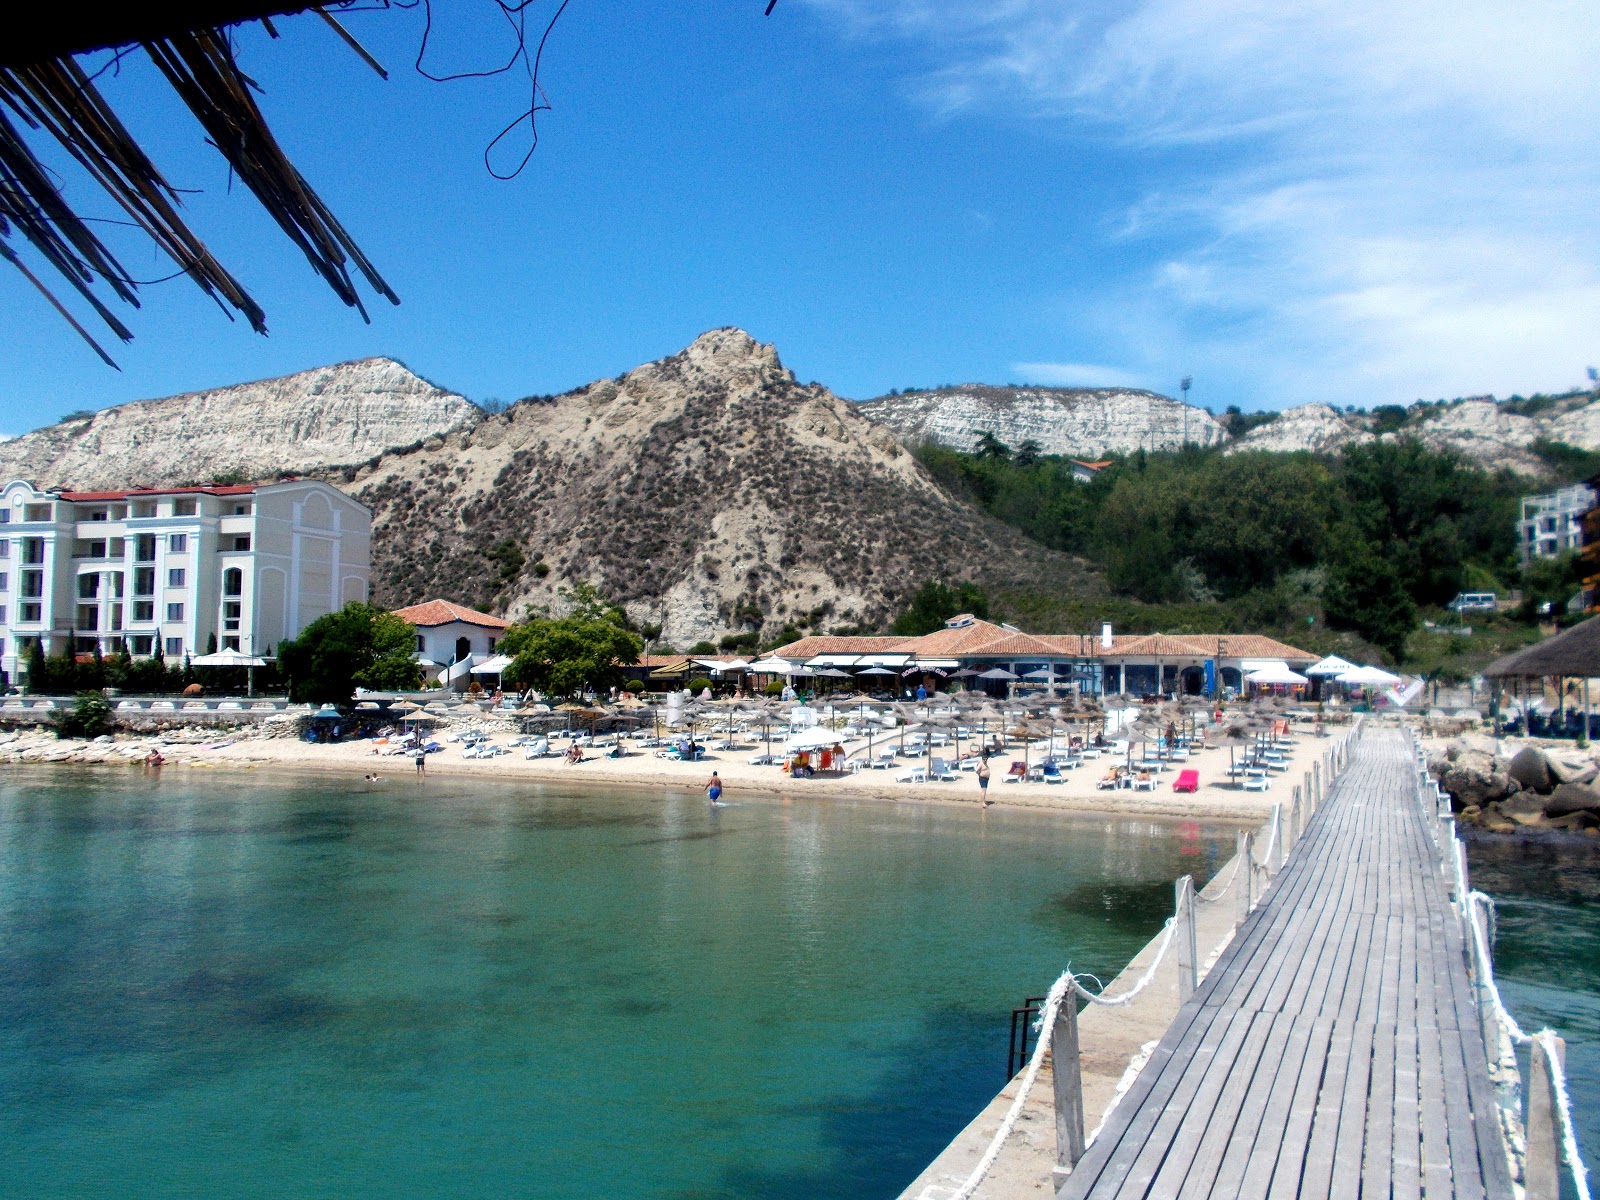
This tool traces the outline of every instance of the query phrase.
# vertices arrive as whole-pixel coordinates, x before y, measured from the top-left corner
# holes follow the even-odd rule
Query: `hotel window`
[[[424,636],[419,633],[416,637],[416,652],[423,655],[426,651]]]
[[[156,558],[156,537],[152,534],[142,534],[135,537],[135,562],[154,562]]]
[[[103,539],[96,539],[84,543],[86,548],[85,557],[99,559],[107,558],[107,542]]]
[[[24,570],[21,577],[21,596],[31,598],[42,597],[43,591],[43,572],[38,570]]]
[[[181,516],[195,515],[197,511],[197,501],[193,498],[182,498],[174,501],[173,509],[174,515]]]
[[[40,538],[25,538],[23,542],[23,562],[29,564],[42,564],[44,560],[44,540]]]
[[[6,590],[8,586],[9,578],[8,572],[0,571],[0,593]]]
[[[169,552],[176,553],[186,552],[187,546],[187,535],[177,533],[169,535]]]
[[[0,603],[0,625],[6,624],[7,619],[7,607]]]
[[[233,540],[233,550],[237,552],[248,552],[251,548],[251,536],[247,534],[245,535],[236,535]]]
[[[25,603],[21,606],[21,621],[36,623],[41,620],[41,605],[37,603]]]
[[[9,559],[10,555],[10,543],[9,539],[0,539],[0,559]]]
[[[52,517],[52,505],[48,503],[28,504],[24,506],[24,520],[31,522],[51,521]]]
[[[130,638],[131,652],[137,655],[148,655],[152,653],[154,638],[149,635],[143,635]]]
[[[114,604],[109,607],[109,628],[113,631],[121,631],[123,628],[123,606],[119,604]]]
[[[154,594],[155,588],[155,569],[150,567],[140,567],[135,569],[134,576],[134,595],[139,596],[149,596]]]
[[[143,600],[145,601],[135,600],[132,607],[132,620],[136,623],[154,621],[154,601]]]
[[[108,510],[102,509],[90,511],[89,518],[90,521],[106,521],[109,515]]]
[[[183,641],[181,637],[173,637],[165,639],[165,656],[171,658],[181,658],[184,650]]]
[[[136,519],[141,518],[153,518],[156,514],[156,510],[153,502],[136,502],[132,507],[132,517]]]
[[[5,642],[3,638],[0,638],[0,655],[3,655],[5,651]],[[0,617],[0,620],[3,620],[3,617]]]
[[[121,572],[115,572],[109,576],[112,585],[111,592],[112,596],[117,599],[123,598],[125,586],[125,575]]]
[[[169,622],[181,622],[184,618],[184,603],[169,603],[166,607],[166,620]]]
[[[232,515],[241,516],[247,516],[251,514],[252,508],[249,503],[243,503],[233,505]]]
[[[93,631],[98,628],[99,614],[98,605],[78,605],[76,627],[80,631]]]
[[[184,568],[170,568],[168,574],[168,587],[176,588],[185,586],[186,580],[186,572]]]
[[[85,574],[78,577],[78,596],[82,599],[93,599],[99,595],[99,574]]]
[[[242,570],[238,568],[229,568],[223,572],[223,595],[230,597],[242,596]]]
[[[236,631],[240,629],[240,625],[242,605],[240,601],[225,601],[223,607],[224,629],[228,631]]]
[[[11,520],[11,513],[9,509],[0,509],[0,524],[8,524]]]
[[[242,648],[239,636],[229,636],[222,639],[222,647],[224,650],[238,652]]]

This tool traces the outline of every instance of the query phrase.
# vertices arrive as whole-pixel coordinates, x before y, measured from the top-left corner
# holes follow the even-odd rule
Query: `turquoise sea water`
[[[1231,852],[1231,830],[1188,824],[1071,820],[1026,813],[802,800],[754,802],[711,812],[698,794],[580,794],[530,786],[401,780],[375,787],[318,780],[55,771],[8,771],[0,794],[0,1195],[23,1197],[851,1197],[893,1197],[1002,1084],[1009,1011],[1067,964],[1111,975],[1161,926],[1177,874],[1208,878]]]
[[[1497,911],[1496,974],[1504,1002],[1528,1033],[1549,1025],[1567,1041],[1566,1066],[1580,1148],[1592,1170],[1600,1170],[1600,993],[1600,848],[1589,839],[1568,835],[1534,838],[1507,838],[1479,835],[1468,842],[1471,886],[1494,897]],[[1526,1053],[1520,1057],[1526,1073]]]

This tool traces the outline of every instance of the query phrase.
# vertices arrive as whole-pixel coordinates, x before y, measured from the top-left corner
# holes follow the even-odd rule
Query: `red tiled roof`
[[[1106,460],[1091,462],[1080,460],[1070,460],[1076,465],[1084,467],[1091,470],[1098,471],[1112,465],[1112,460]]]
[[[809,658],[822,654],[868,654],[888,652],[901,646],[907,639],[897,636],[842,636],[814,635],[805,637],[796,642],[775,649],[771,653],[788,659]]]
[[[510,625],[506,620],[440,599],[436,599],[394,610],[395,614],[411,625],[424,627],[444,625],[456,621],[488,628],[503,629]]]
[[[57,493],[62,499],[73,502],[93,502],[121,500],[137,497],[201,494],[221,496],[252,495],[257,489],[255,485],[200,485],[193,486],[162,488],[137,488],[115,491],[62,491]]]

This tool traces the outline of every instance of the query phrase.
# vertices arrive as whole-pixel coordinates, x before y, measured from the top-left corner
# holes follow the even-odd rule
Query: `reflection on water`
[[[592,795],[524,785],[398,782],[376,789],[312,780],[286,785],[54,771],[8,773],[0,790],[0,1135],[8,1148],[0,1196],[588,1196],[623,1191],[650,1197],[893,1197],[1001,1084],[1010,1007],[1045,987],[1067,961],[1108,978],[1161,926],[1180,872],[1206,879],[1231,853],[1232,832],[1207,826],[1053,819],[1041,814],[815,801],[753,802],[711,813],[698,793]]]
[[[1600,1150],[1600,848],[1593,839],[1570,835],[1508,838],[1473,833],[1469,841],[1470,885],[1495,897],[1497,914],[1496,973],[1503,999],[1520,1024],[1530,1032],[1549,1025],[1567,1041],[1566,1066],[1580,1148],[1592,1167]]]

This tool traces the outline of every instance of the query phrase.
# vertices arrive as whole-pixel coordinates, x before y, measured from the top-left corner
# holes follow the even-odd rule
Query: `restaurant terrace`
[[[1016,628],[961,614],[947,621],[944,628],[920,637],[811,636],[773,650],[765,659],[810,671],[895,676],[908,680],[958,677],[999,692],[1013,682],[1090,695],[1214,694],[1222,689],[1243,690],[1246,675],[1275,668],[1300,669],[1316,661],[1317,655],[1258,634],[1116,635],[1108,624],[1098,634],[1032,635]]]

